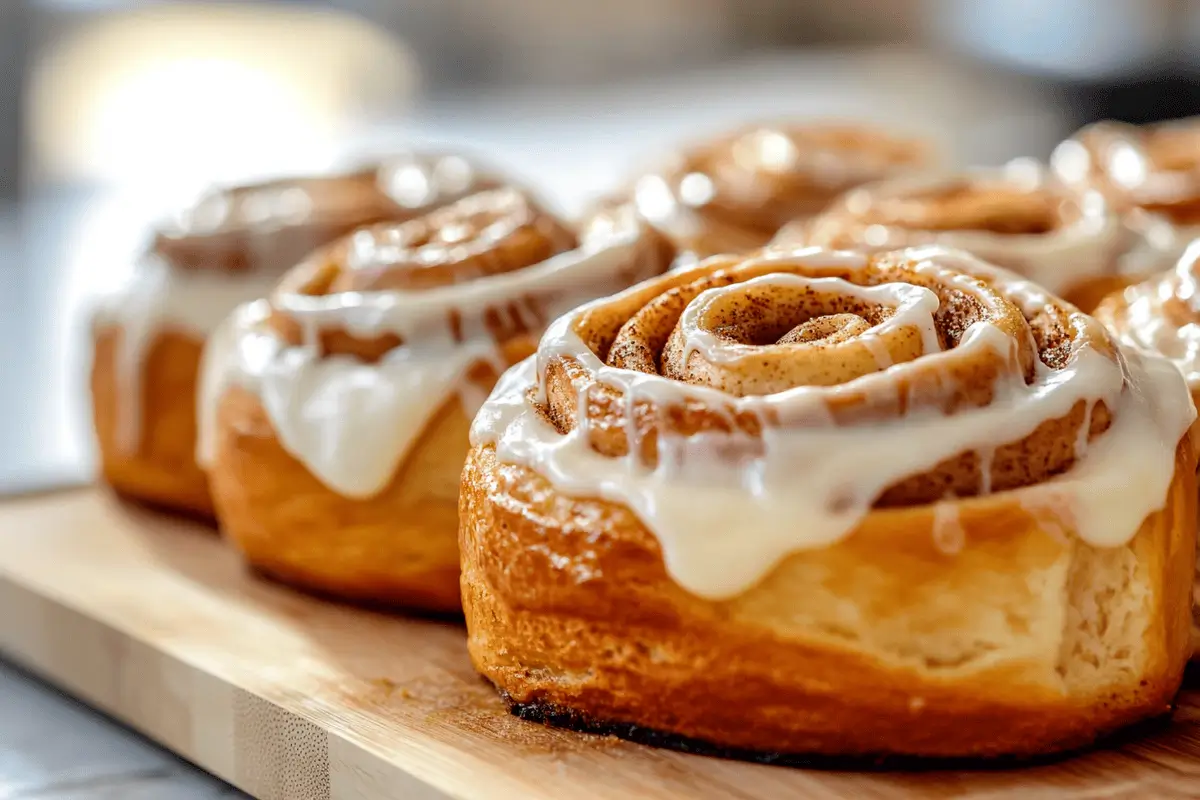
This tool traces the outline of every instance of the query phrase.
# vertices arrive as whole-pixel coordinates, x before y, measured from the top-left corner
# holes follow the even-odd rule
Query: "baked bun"
[[[463,596],[472,661],[520,715],[651,741],[775,761],[804,755],[958,757],[1027,756],[1078,747],[1115,728],[1169,711],[1187,659],[1191,577],[1195,545],[1195,453],[1187,431],[1196,413],[1180,374],[1166,360],[1118,346],[1095,320],[1017,276],[959,252],[932,247],[868,256],[811,249],[719,258],[650,281],[559,318],[542,339],[537,356],[507,374],[475,420],[460,504]]]
[[[845,194],[820,216],[788,225],[774,241],[788,247],[807,246],[880,252],[911,246],[935,243],[968,251],[983,259],[1022,274],[1083,309],[1092,309],[1104,296],[1147,276],[1145,250],[1150,246],[1099,197],[1081,198],[1033,161],[1021,159],[1001,168],[979,169],[961,173],[897,179],[864,186]]]
[[[163,507],[207,517],[213,514],[206,478],[195,462],[197,377],[205,338],[238,304],[265,296],[286,268],[313,249],[361,225],[384,220],[406,219],[495,182],[462,156],[406,154],[345,174],[282,180],[213,191],[158,230],[149,249],[126,283],[100,301],[93,319],[94,350],[91,377],[93,412],[103,478],[122,494]]]
[[[1200,117],[1185,119],[1143,126],[1107,121],[1087,126],[1059,145],[1052,154],[1051,165],[1061,180],[1081,194],[1098,193],[1124,217],[1127,224],[1154,245],[1146,253],[1146,272],[1156,272],[1170,268],[1192,240],[1200,236]]]
[[[640,214],[670,237],[680,251],[701,258],[720,253],[744,252],[765,245],[784,224],[820,212],[841,193],[860,184],[928,165],[930,151],[922,141],[854,125],[829,123],[751,125],[684,149],[665,160],[657,169],[636,179],[629,192]]]
[[[1096,308],[1095,315],[1124,344],[1164,355],[1173,361],[1183,373],[1195,402],[1200,405],[1200,294],[1197,289],[1200,278],[1200,241],[1187,249],[1174,268],[1107,298]],[[1195,653],[1200,654],[1200,605],[1193,609],[1193,643]],[[1197,567],[1194,595],[1200,602],[1200,562]]]
[[[584,300],[610,292],[667,269],[673,254],[662,238],[638,223],[628,207],[588,219],[578,232],[547,212],[522,191],[506,188],[479,193],[410,222],[363,228],[321,250],[287,274],[267,301],[242,307],[214,336],[207,353],[202,401],[201,456],[207,466],[221,528],[252,566],[296,586],[351,600],[439,611],[458,610],[457,496],[470,419],[505,368],[529,355],[548,320]]]

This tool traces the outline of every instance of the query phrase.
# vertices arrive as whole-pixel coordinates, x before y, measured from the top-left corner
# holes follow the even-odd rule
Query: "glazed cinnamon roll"
[[[673,240],[680,251],[700,257],[761,247],[786,223],[818,213],[843,192],[858,185],[929,164],[929,149],[919,140],[848,124],[799,123],[750,126],[685,150],[634,182],[631,193],[639,213]]]
[[[776,762],[811,755],[991,756],[1040,754],[1078,746],[1122,725],[1169,710],[1187,660],[1196,458],[1187,430],[1196,415],[1182,378],[1168,361],[1117,345],[1096,321],[1027,281],[957,251],[931,247],[870,256],[810,249],[716,258],[584,306],[550,326],[535,356],[506,375],[474,421],[461,498],[462,587],[472,660],[519,716],[666,745]]]
[[[1096,318],[1104,324],[1125,344],[1161,354],[1172,360],[1183,373],[1195,402],[1200,403],[1200,278],[1200,241],[1187,249],[1174,268],[1107,298],[1095,311]],[[1196,654],[1200,653],[1200,604],[1193,610],[1193,643]],[[1194,593],[1196,600],[1200,603],[1200,563],[1198,561]]]
[[[1141,127],[1110,121],[1087,126],[1059,145],[1052,154],[1051,163],[1057,175],[1066,183],[1082,193],[1094,192],[1102,195],[1127,219],[1127,223],[1154,244],[1147,256],[1149,272],[1169,269],[1191,241],[1200,236],[1200,117]]]
[[[164,507],[210,517],[212,510],[205,474],[195,464],[197,375],[205,336],[240,303],[265,296],[283,272],[311,250],[363,224],[412,217],[495,182],[460,156],[408,154],[344,175],[290,179],[211,192],[177,219],[163,226],[128,281],[100,301],[93,320],[94,350],[91,379],[94,420],[104,479],[122,494]]]
[[[1032,161],[1018,160],[998,169],[980,169],[964,173],[893,180],[865,186],[847,193],[820,216],[785,227],[774,241],[787,246],[806,245],[877,252],[909,246],[934,243],[959,248],[1024,275],[1085,310],[1090,310],[1106,295],[1148,275],[1144,252],[1146,245],[1099,197],[1080,198]]]
[[[532,353],[544,324],[567,308],[664,271],[674,255],[663,239],[638,223],[630,209],[613,209],[573,230],[516,189],[483,191],[411,222],[363,228],[313,255],[285,277],[267,301],[242,307],[215,335],[207,352],[202,404],[201,460],[207,465],[221,528],[254,568],[291,584],[347,599],[441,611],[459,609],[457,530],[458,481],[467,447],[469,421],[503,370]]]

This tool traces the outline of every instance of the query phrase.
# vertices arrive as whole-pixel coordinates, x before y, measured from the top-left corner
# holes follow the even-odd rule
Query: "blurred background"
[[[244,0],[240,2],[133,2],[129,0],[0,0],[0,485],[25,486],[86,474],[91,446],[82,406],[86,332],[80,323],[91,293],[125,274],[154,219],[184,202],[207,184],[323,168],[363,155],[423,143],[467,146],[539,184],[569,211],[669,145],[751,118],[831,116],[857,118],[936,138],[956,162],[994,163],[1019,155],[1046,156],[1054,143],[1085,122],[1106,117],[1142,121],[1200,113],[1200,0],[604,0]]]

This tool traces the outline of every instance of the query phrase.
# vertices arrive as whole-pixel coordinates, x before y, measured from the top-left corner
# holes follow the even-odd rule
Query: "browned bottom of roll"
[[[197,381],[203,343],[187,334],[163,330],[149,343],[141,363],[128,366],[137,373],[126,375],[120,362],[121,327],[108,327],[98,331],[95,339],[91,383],[94,424],[99,447],[102,478],[120,493],[141,502],[210,519],[213,514],[207,479],[195,462]]]
[[[468,421],[455,397],[438,411],[386,488],[371,498],[347,498],[328,488],[281,446],[259,398],[241,388],[231,386],[219,400],[216,424],[215,459],[210,472],[214,500],[223,532],[243,554],[250,565],[276,579],[316,593],[366,604],[409,607],[435,611],[456,611],[460,608],[458,551],[456,542],[458,477],[468,438]]]
[[[551,722],[586,721],[587,727],[653,731],[649,743],[697,742],[738,755],[966,758],[1031,757],[1077,749],[1119,729],[1169,712],[1187,660],[1196,522],[1195,453],[1185,438],[1165,508],[1149,517],[1126,546],[1091,547],[1039,503],[1038,486],[953,502],[958,535],[951,547],[935,530],[934,506],[875,509],[850,536],[831,546],[791,554],[757,585],[729,600],[711,600],[687,593],[667,575],[658,542],[629,510],[613,503],[563,496],[529,468],[498,463],[492,446],[473,448],[463,475],[460,534],[463,598],[472,662],[515,706]]]
[[[1006,766],[1023,767],[1059,760],[1078,752],[1080,748],[1044,754],[985,758],[961,757],[932,757],[883,754],[837,755],[750,750],[722,747],[715,744],[633,724],[596,720],[573,710],[542,703],[517,703],[501,689],[500,694],[510,713],[523,720],[594,735],[613,736],[640,744],[704,756],[774,765],[830,770],[909,770],[993,768]],[[1160,730],[1170,722],[1174,708],[1166,713],[1145,719],[1094,743],[1115,746],[1125,741]]]

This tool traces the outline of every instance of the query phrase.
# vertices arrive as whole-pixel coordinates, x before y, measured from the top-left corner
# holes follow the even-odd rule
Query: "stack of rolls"
[[[197,377],[205,338],[239,304],[263,296],[285,271],[313,249],[359,226],[377,221],[410,218],[493,184],[495,180],[462,155],[415,153],[403,154],[342,174],[287,179],[211,191],[175,219],[161,226],[130,278],[99,301],[93,318],[92,407],[104,479],[123,495],[163,507],[207,517],[213,513],[206,476],[195,462]]]
[[[1096,321],[1031,283],[958,251],[928,248],[871,256],[808,249],[716,258],[587,305],[555,322],[535,356],[507,374],[475,421],[460,499],[463,594],[472,660],[520,716],[680,747],[775,761],[805,755],[1026,756],[1080,746],[1124,724],[1168,711],[1190,652],[1188,622],[1196,531],[1195,452],[1187,432],[1196,414],[1181,376],[1167,361],[1119,346]]]
[[[640,223],[628,207],[613,207],[584,221],[577,231],[540,207],[527,193],[511,187],[475,194],[410,222],[365,227],[318,251],[286,275],[267,300],[242,307],[214,336],[207,351],[202,396],[201,456],[211,477],[213,495],[223,531],[256,569],[297,586],[348,599],[436,611],[454,611],[460,607],[456,540],[458,484],[471,418],[502,372],[534,351],[538,335],[550,320],[583,300],[606,294],[666,270],[674,254],[663,238]]]

